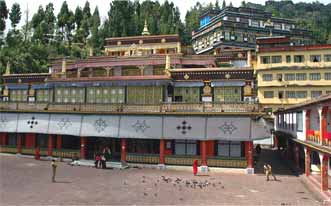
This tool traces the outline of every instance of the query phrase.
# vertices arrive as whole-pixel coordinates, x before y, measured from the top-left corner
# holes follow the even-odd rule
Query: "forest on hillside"
[[[216,0],[208,4],[202,4],[198,3],[187,11],[184,22],[180,19],[180,11],[172,2],[166,1],[162,4],[157,1],[146,0],[142,2],[137,1],[110,1],[110,9],[104,21],[102,21],[97,7],[92,11],[88,0],[82,8],[78,6],[73,10],[69,9],[67,2],[63,2],[58,14],[54,14],[54,6],[51,2],[44,7],[40,6],[37,13],[31,14],[15,2],[9,9],[5,0],[0,0],[0,74],[4,73],[7,64],[9,61],[12,72],[21,73],[47,72],[50,59],[63,57],[86,58],[91,47],[96,55],[102,55],[102,49],[104,45],[104,38],[109,37],[140,35],[143,29],[144,21],[147,20],[150,34],[179,34],[184,45],[190,45],[192,31],[199,29],[199,15],[207,9],[214,8],[220,9],[233,4],[229,0],[220,2]],[[300,26],[312,30],[317,43],[331,43],[331,3],[327,5],[318,2],[308,3],[294,3],[288,0],[276,1],[269,0],[263,5],[243,1],[240,6],[263,9],[270,12],[277,17],[288,18],[296,20]],[[10,25],[6,25],[8,18]],[[24,26],[18,27],[19,24]]]

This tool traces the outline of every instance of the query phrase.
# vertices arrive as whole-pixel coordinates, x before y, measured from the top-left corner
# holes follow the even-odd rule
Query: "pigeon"
[[[216,184],[215,183],[212,184],[214,188],[215,186],[216,188]]]
[[[154,186],[157,186],[156,182],[155,184],[154,182]]]
[[[155,193],[154,196],[157,197],[157,193]]]
[[[142,180],[142,183],[145,183],[145,180]]]
[[[145,193],[143,194],[146,196],[149,194]]]

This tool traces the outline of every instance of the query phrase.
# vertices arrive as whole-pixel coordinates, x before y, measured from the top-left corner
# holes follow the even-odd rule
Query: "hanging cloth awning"
[[[7,86],[9,90],[24,90],[29,88],[29,85],[25,84],[8,84]]]
[[[211,84],[212,87],[219,87],[234,86],[245,86],[245,81],[212,81]]]
[[[46,84],[38,84],[30,86],[34,89],[47,89],[54,88],[52,86],[54,85]]]
[[[204,86],[204,83],[200,81],[196,81],[194,82],[174,82],[174,87],[200,87]]]

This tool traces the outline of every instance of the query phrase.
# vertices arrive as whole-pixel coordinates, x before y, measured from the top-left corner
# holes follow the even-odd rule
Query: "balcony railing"
[[[321,140],[320,132],[319,131],[309,130],[308,132],[307,141],[308,141],[312,142],[316,144],[320,144],[322,143]]]
[[[63,111],[72,112],[108,112],[131,113],[129,112],[145,113],[152,112],[150,113],[161,112],[163,113],[168,112],[192,112],[223,113],[246,113],[259,112],[259,108],[258,104],[254,103],[239,102],[207,103],[169,103],[151,104],[153,105],[146,104],[142,105],[118,104],[70,104],[48,103],[33,103],[11,102],[0,102],[0,111],[42,111],[65,112]]]

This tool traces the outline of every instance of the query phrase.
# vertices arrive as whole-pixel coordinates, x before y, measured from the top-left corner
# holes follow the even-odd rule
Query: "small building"
[[[258,88],[258,99],[263,109],[270,111],[274,111],[279,108],[283,108],[303,102],[307,100],[314,99],[322,95],[331,93],[331,45],[311,45],[295,46],[293,43],[293,39],[283,36],[279,36],[277,37],[265,37],[257,39],[257,61],[255,70]]]
[[[279,109],[274,113],[276,118],[274,123],[275,131],[275,143],[279,148],[283,148],[282,153],[286,158],[294,161],[294,167],[299,169],[302,168],[305,172],[306,176],[310,177],[313,182],[320,184],[321,190],[326,192],[329,188],[328,177],[330,173],[331,138],[331,95],[329,94],[291,106],[290,106],[285,109]]]

